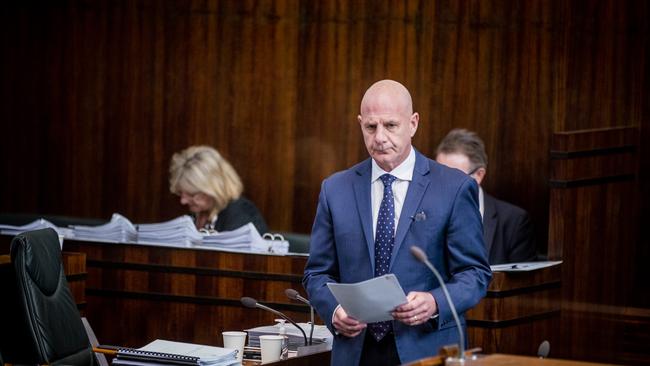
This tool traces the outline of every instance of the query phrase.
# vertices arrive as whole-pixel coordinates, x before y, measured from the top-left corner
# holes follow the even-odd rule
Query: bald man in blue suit
[[[419,124],[419,114],[413,112],[410,94],[404,86],[392,80],[382,80],[372,85],[363,96],[358,119],[370,158],[347,170],[336,173],[323,181],[311,237],[310,252],[303,281],[313,306],[335,335],[331,365],[395,365],[434,355],[442,346],[459,342],[450,308],[434,275],[410,254],[409,248],[414,245],[421,247],[435,267],[441,272],[459,314],[463,313],[477,304],[485,294],[491,275],[483,240],[481,218],[478,207],[478,187],[475,180],[460,171],[443,166],[425,157],[412,147],[411,142]],[[394,273],[407,295],[407,302],[394,310],[392,322],[364,324],[348,316],[325,285],[330,282],[355,283],[375,277],[384,273]],[[385,240],[387,227],[393,233]]]

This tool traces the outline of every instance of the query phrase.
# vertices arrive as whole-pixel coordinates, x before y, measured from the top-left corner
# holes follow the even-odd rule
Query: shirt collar
[[[482,219],[484,216],[485,207],[484,200],[484,192],[481,186],[479,186],[479,209]]]
[[[372,158],[372,169],[371,182],[373,182],[380,178],[382,175],[388,173],[394,176],[399,180],[406,181],[411,181],[415,164],[416,157],[415,156],[415,150],[411,145],[409,154],[405,160],[398,166],[390,172],[384,171]]]

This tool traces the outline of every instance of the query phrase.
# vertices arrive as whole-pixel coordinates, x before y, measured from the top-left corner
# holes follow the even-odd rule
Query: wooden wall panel
[[[552,151],[549,258],[562,260],[562,301],[561,322],[563,326],[559,348],[560,356],[597,361],[616,362],[624,364],[647,363],[650,359],[650,353],[641,350],[648,338],[635,333],[636,326],[650,323],[650,308],[639,303],[635,294],[639,289],[632,286],[636,282],[633,259],[643,252],[638,246],[637,231],[631,223],[639,223],[639,181],[636,173],[638,146],[638,128],[624,127],[556,133],[551,144]]]
[[[552,130],[641,124],[646,86],[644,68],[647,52],[647,5],[642,1],[585,3],[577,1],[254,1],[76,1],[61,3],[17,3],[3,6],[1,31],[3,48],[1,110],[3,136],[13,136],[2,147],[2,170],[23,173],[2,184],[1,211],[37,212],[108,218],[112,212],[120,212],[138,222],[163,220],[184,212],[167,188],[167,166],[172,153],[189,145],[203,143],[216,146],[233,162],[245,181],[247,194],[259,205],[273,229],[309,232],[321,179],[350,165],[367,156],[355,121],[362,92],[374,80],[393,77],[409,87],[422,120],[414,145],[429,156],[449,128],[466,127],[477,131],[485,138],[491,163],[485,189],[530,211],[544,251],[548,211],[548,140]]]
[[[205,344],[221,344],[221,331],[246,329],[265,324],[272,324],[276,315],[262,310],[245,308],[239,300],[244,296],[253,297],[260,302],[286,314],[297,322],[309,321],[309,308],[302,303],[286,298],[285,289],[294,288],[306,297],[301,285],[302,273],[306,260],[305,256],[280,256],[233,253],[200,249],[161,247],[138,245],[97,243],[69,240],[64,243],[65,250],[78,250],[86,254],[88,273],[86,284],[87,316],[97,334],[102,336],[101,342],[109,344],[141,346],[156,338],[170,339]]]
[[[174,152],[193,144],[213,144],[233,163],[244,179],[247,195],[258,204],[272,229],[309,233],[321,179],[366,157],[356,118],[363,90],[379,78],[399,79],[412,91],[415,107],[422,117],[414,143],[421,152],[432,155],[439,140],[454,126],[475,129],[486,141],[490,161],[485,190],[530,211],[542,253],[546,251],[550,213],[551,139],[553,132],[628,126],[640,128],[637,169],[640,211],[646,212],[650,201],[648,132],[649,38],[650,5],[646,1],[514,0],[421,1],[361,0],[352,1],[262,0],[127,1],[75,0],[60,2],[23,1],[3,4],[0,16],[0,131],[3,141],[0,145],[0,211],[109,218],[116,211],[137,222],[165,220],[186,212],[167,190],[168,161]],[[639,239],[622,243],[624,253],[636,253],[629,288],[648,290],[643,269],[650,252],[643,225],[634,220],[623,225]],[[631,306],[650,307],[650,291],[637,291],[628,298]]]

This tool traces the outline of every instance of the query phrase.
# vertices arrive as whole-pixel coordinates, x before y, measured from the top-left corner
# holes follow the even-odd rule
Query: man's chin
[[[392,160],[390,154],[382,154],[380,155],[376,154],[372,156],[375,161],[382,169],[386,170],[386,167],[390,167],[392,165],[393,159]]]
[[[373,156],[374,159],[378,161],[381,160],[388,160],[391,155],[391,152],[389,151],[374,151]]]

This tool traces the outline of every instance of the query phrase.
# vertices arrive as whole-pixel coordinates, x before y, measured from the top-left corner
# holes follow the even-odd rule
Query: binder
[[[198,344],[187,343],[158,339],[139,349],[127,348],[119,348],[117,352],[116,357],[113,361],[113,365],[138,365],[201,366],[222,366],[236,364],[237,360],[236,356],[237,350]]]
[[[183,366],[188,365],[200,366],[200,358],[198,357],[175,354],[141,350],[129,348],[119,348],[117,352],[116,359],[113,364],[117,365],[122,364],[118,361],[120,360],[141,361]]]

